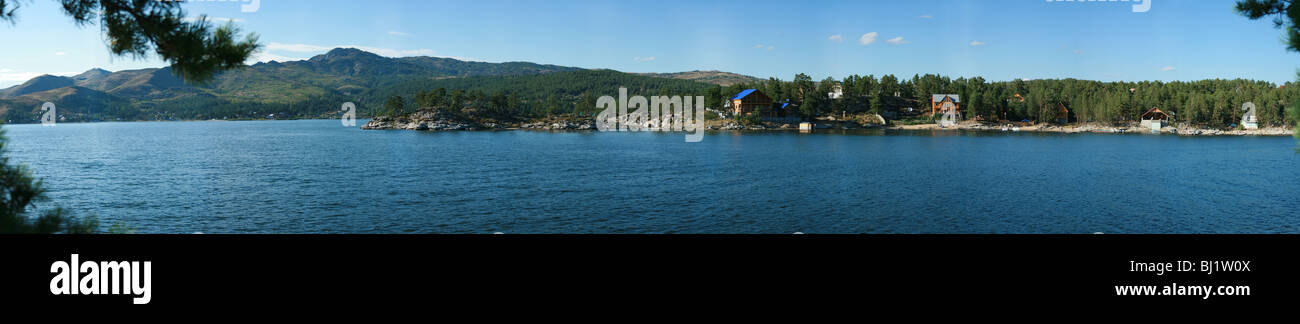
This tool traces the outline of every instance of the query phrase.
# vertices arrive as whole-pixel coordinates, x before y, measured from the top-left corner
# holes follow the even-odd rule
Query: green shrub
[[[55,208],[41,212],[39,216],[33,219],[28,214],[36,210],[36,204],[48,201],[41,181],[34,178],[26,165],[11,165],[6,150],[7,139],[4,135],[4,131],[0,128],[0,191],[7,193],[0,196],[0,234],[47,234],[58,233],[81,234],[93,233],[98,228],[98,221],[93,217],[78,219],[62,208]]]

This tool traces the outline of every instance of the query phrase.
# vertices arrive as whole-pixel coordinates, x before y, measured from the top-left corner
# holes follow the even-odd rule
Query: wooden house
[[[931,114],[935,115],[943,113],[942,109],[945,103],[951,103],[956,109],[955,113],[960,113],[960,97],[956,94],[932,94],[932,109]]]
[[[756,89],[747,89],[739,93],[730,99],[731,107],[733,115],[738,117],[743,116],[758,110],[759,107],[771,107],[773,102],[772,99]]]
[[[1070,112],[1068,108],[1064,104],[1058,103],[1057,111],[1055,117],[1053,121],[1059,124],[1065,124],[1069,123],[1070,117]]]

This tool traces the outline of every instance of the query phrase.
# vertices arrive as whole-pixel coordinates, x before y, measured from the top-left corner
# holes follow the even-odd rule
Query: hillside
[[[82,85],[93,82],[96,82],[109,75],[113,73],[103,69],[95,68],[77,75],[72,77],[72,78],[78,85]]]
[[[619,87],[627,87],[629,95],[657,95],[664,94],[705,96],[711,88],[716,90],[717,86],[688,80],[652,77],[609,70],[579,70],[522,76],[487,76],[460,78],[416,80],[368,91],[358,97],[377,106],[380,101],[394,95],[408,97],[421,91],[444,89],[450,93],[463,91],[466,101],[509,95],[517,98],[506,103],[517,115],[538,116],[576,112],[589,113],[595,111],[595,100],[601,96],[617,96]],[[492,103],[482,103],[488,107]]]
[[[43,91],[6,99],[6,105],[0,105],[0,114],[4,114],[7,122],[17,123],[38,122],[42,111],[38,110],[44,102],[55,102],[60,115],[72,120],[84,121],[101,120],[107,116],[133,116],[137,109],[127,100],[99,91],[78,86],[72,86]],[[67,111],[62,107],[78,107]]]
[[[20,85],[6,89],[0,91],[0,98],[5,98],[16,97],[28,94],[66,87],[70,87],[75,85],[75,81],[71,78],[59,76],[47,75],[41,75],[26,82]]]
[[[638,73],[642,75],[654,77],[688,80],[726,86],[742,83],[751,83],[763,80],[750,76],[727,72],[717,71],[694,71],[671,73]]]
[[[355,102],[363,116],[373,111],[390,96],[403,96],[413,106],[416,93],[442,88],[448,91],[462,90],[466,100],[481,100],[492,94],[510,94],[517,102],[513,105],[538,113],[572,113],[575,102],[595,100],[587,97],[616,94],[619,86],[629,87],[636,93],[657,93],[661,91],[702,94],[708,83],[721,84],[750,77],[715,71],[698,71],[649,76],[525,62],[486,63],[434,57],[390,58],[352,48],[338,48],[306,60],[260,63],[220,74],[203,84],[187,84],[172,74],[170,68],[155,68],[112,72],[101,69],[93,69],[72,77],[42,76],[17,86],[0,90],[0,107],[5,121],[30,122],[40,117],[34,112],[44,101],[54,102],[69,121],[113,120],[225,119],[278,117],[312,117],[333,116],[342,102]]]

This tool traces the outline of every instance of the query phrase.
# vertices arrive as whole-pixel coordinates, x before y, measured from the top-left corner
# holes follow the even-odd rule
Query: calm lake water
[[[1300,233],[1300,158],[1291,137],[1190,137],[1142,135],[917,132],[713,133],[699,143],[684,143],[682,133],[622,133],[513,131],[467,132],[365,131],[330,120],[291,121],[111,123],[7,126],[12,161],[28,164],[49,188],[52,202],[82,215],[96,214],[105,228],[119,222],[144,233],[790,233]]]

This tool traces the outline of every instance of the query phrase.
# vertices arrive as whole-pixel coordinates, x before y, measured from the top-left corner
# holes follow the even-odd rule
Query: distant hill
[[[45,102],[55,102],[57,107],[77,107],[73,110],[58,110],[59,114],[63,116],[72,116],[74,120],[80,119],[89,120],[96,120],[95,116],[100,116],[109,114],[132,113],[136,110],[128,100],[99,91],[78,86],[72,86],[31,93],[3,100],[6,104],[0,106],[0,112],[8,116],[18,118],[11,121],[16,123],[31,122],[38,122],[41,112],[39,108]],[[10,116],[10,110],[14,110]]]
[[[82,73],[71,78],[79,85],[82,85],[86,83],[95,82],[113,73],[103,69],[95,68]]]
[[[363,114],[382,104],[388,96],[398,95],[411,100],[418,91],[438,89],[473,91],[477,94],[510,93],[524,105],[549,107],[538,111],[564,111],[594,92],[609,94],[620,85],[645,93],[666,89],[699,92],[704,84],[728,84],[758,79],[733,73],[706,71],[642,75],[524,62],[486,63],[434,57],[391,58],[352,48],[338,48],[306,60],[260,63],[223,73],[202,84],[187,84],[172,74],[170,68],[155,68],[112,72],[101,69],[92,69],[72,77],[44,75],[17,86],[0,90],[0,110],[4,121],[27,122],[37,120],[34,111],[45,101],[55,102],[60,114],[72,121],[97,120],[150,120],[232,118],[263,118],[269,115],[296,117],[333,116],[342,102],[355,102]],[[555,78],[538,77],[557,73]]]
[[[727,72],[712,70],[714,71],[694,71],[671,73],[640,73],[640,75],[663,78],[681,79],[720,85],[723,86],[729,86],[740,83],[747,83],[761,81],[762,79],[750,76]]]
[[[405,95],[422,91],[442,88],[451,91],[481,92],[486,95],[510,93],[529,103],[541,103],[533,107],[539,109],[562,109],[562,111],[545,111],[544,114],[564,113],[576,111],[589,112],[595,110],[595,100],[601,96],[616,96],[620,87],[627,88],[630,95],[657,95],[663,93],[682,95],[705,95],[712,85],[683,79],[660,78],[609,70],[578,70],[571,71],[519,76],[482,76],[458,78],[418,80],[388,87],[378,88],[366,93],[369,97],[384,98],[393,95]],[[575,102],[584,102],[579,107],[575,107]],[[555,104],[546,103],[555,100]]]
[[[75,81],[71,78],[59,76],[47,75],[41,75],[26,82],[20,85],[3,90],[0,90],[0,98],[5,98],[16,97],[32,93],[67,87],[75,86]]]

